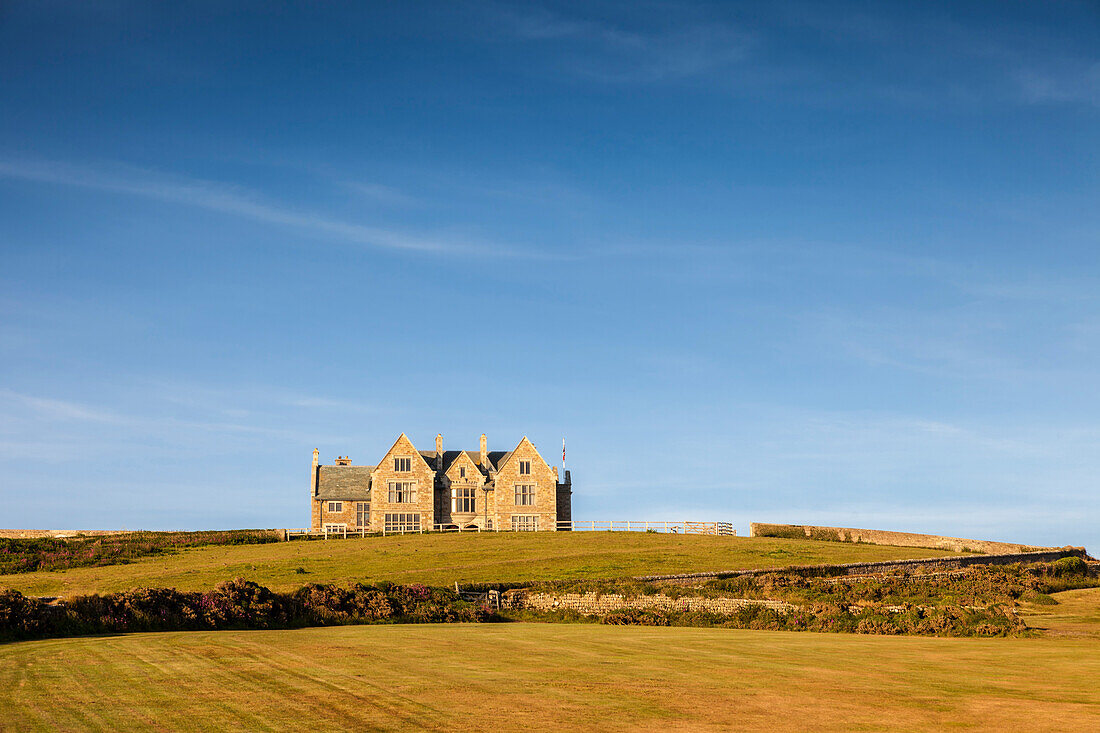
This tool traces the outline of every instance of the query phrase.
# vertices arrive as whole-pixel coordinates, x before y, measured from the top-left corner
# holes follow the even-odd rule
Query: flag
[[[565,440],[563,437],[562,456],[562,461],[563,465],[565,464],[566,460],[566,453]]]

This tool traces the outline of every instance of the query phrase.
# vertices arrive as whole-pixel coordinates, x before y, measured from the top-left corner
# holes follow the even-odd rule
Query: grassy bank
[[[945,728],[992,730],[1091,730],[1100,727],[1100,643],[1091,638],[951,639],[580,625],[493,624],[436,626],[370,626],[278,631],[166,633],[50,640],[0,645],[0,730],[246,730],[308,728],[392,730],[525,729],[618,730],[656,729],[691,730],[941,730]]]
[[[784,539],[602,532],[598,533],[504,533],[428,535],[301,541],[259,545],[213,546],[184,549],[172,554],[138,559],[130,564],[0,576],[0,585],[29,595],[58,596],[119,591],[137,587],[172,587],[184,590],[207,590],[228,579],[243,577],[275,590],[287,591],[308,583],[391,582],[447,586],[459,583],[608,578],[661,573],[694,572],[946,556],[954,553],[933,550]]]
[[[22,539],[0,538],[0,575],[40,571],[55,571],[83,567],[96,567],[129,563],[141,558],[171,554],[185,548],[215,545],[234,545],[270,543],[279,541],[279,533],[273,530],[243,530],[180,532],[149,532],[143,531],[106,535],[80,536],[64,539],[46,537]]]

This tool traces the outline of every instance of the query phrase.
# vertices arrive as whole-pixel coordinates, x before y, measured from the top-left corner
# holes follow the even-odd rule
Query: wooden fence
[[[611,520],[572,520],[557,522],[556,531],[644,532],[678,534],[700,534],[720,536],[737,536],[730,522]],[[504,528],[484,529],[474,526],[464,528],[453,524],[435,524],[430,529],[423,527],[416,529],[372,531],[365,528],[337,528],[327,527],[321,530],[299,529],[284,529],[285,539],[325,539],[400,534],[423,534],[430,531],[439,533],[537,531],[533,530],[514,530],[509,527]],[[541,527],[538,531],[552,531]]]

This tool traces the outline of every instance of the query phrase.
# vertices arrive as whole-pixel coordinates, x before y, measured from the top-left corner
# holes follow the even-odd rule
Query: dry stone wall
[[[978,565],[1003,565],[1019,563],[1049,562],[1066,557],[1089,558],[1084,548],[1067,548],[1060,549],[991,555],[972,555],[904,560],[780,567],[644,576],[637,576],[634,580],[645,581],[692,582],[696,580],[767,574],[776,572],[801,574],[814,576],[831,575],[869,575],[891,571],[911,571],[953,569]]]
[[[136,530],[47,530],[25,529],[0,529],[0,538],[7,539],[28,539],[51,538],[65,539],[81,536],[101,536],[129,534]]]
[[[992,554],[1017,553],[1049,548],[1038,548],[1019,544],[900,532],[824,526],[750,523],[750,537],[806,538],[819,540],[940,549],[962,552],[972,551]]]
[[[575,593],[556,594],[540,592],[512,591],[504,594],[502,604],[505,608],[550,611],[571,610],[588,616],[603,616],[613,612],[628,609],[682,612],[705,612],[720,615],[730,615],[746,607],[766,607],[781,613],[788,613],[797,609],[794,605],[780,601],[730,598],[692,597],[671,597],[663,594],[653,595],[624,596],[619,594]]]

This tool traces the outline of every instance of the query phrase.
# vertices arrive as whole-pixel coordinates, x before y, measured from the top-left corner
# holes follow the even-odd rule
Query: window
[[[331,513],[339,513],[343,511],[342,501],[329,501],[327,504],[327,511]]]
[[[515,506],[530,506],[535,504],[535,485],[515,485]]]
[[[394,472],[411,472],[411,458],[405,457],[394,458]]]
[[[333,532],[340,533],[345,533],[347,525],[342,523],[341,524],[329,523],[324,524],[324,531],[327,533]]]
[[[361,528],[365,528],[369,526],[369,503],[365,502],[358,502],[356,506],[356,518],[357,526]]]
[[[537,516],[512,516],[511,519],[512,531],[537,531]]]
[[[461,465],[459,474],[460,478],[466,478],[466,467]]]
[[[452,490],[452,511],[458,513],[467,513],[476,512],[475,498],[476,494],[476,489],[472,488],[459,488]]]
[[[531,462],[528,460],[520,460],[519,463],[519,475],[531,475]]]
[[[416,503],[416,498],[415,483],[411,482],[390,482],[388,485],[388,499],[390,503]]]
[[[401,514],[385,514],[384,519],[384,527],[386,532],[395,532],[420,531],[420,515],[412,513],[406,514]]]

